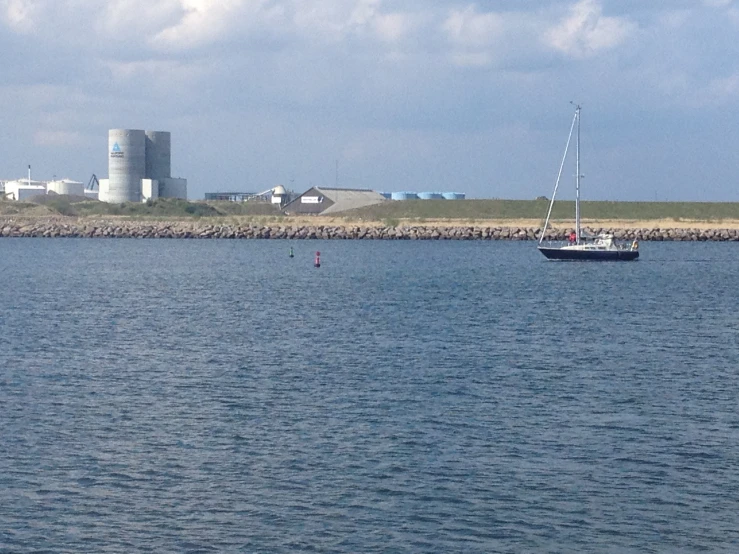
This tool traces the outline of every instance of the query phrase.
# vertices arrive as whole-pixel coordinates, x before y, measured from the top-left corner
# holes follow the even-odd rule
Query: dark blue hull
[[[632,261],[638,259],[640,253],[636,250],[572,250],[553,247],[539,247],[539,249],[545,257],[552,260],[575,261]]]

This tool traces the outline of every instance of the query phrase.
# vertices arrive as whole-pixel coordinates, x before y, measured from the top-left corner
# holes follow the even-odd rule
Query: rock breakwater
[[[95,222],[39,221],[8,220],[0,222],[0,237],[97,238],[176,238],[199,239],[295,239],[394,240],[538,240],[542,229],[531,227],[518,227],[460,226],[454,227],[418,226],[381,227],[354,225],[332,226],[248,225],[215,225],[200,221],[184,222],[99,221]],[[684,229],[680,228],[648,229],[585,228],[584,232],[590,234],[609,233],[622,240],[657,241],[739,241],[739,229]],[[565,239],[572,229],[549,229],[543,239],[553,241]]]

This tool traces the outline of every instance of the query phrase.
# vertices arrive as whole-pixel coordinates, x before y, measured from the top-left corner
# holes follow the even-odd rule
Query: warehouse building
[[[205,192],[205,201],[226,201],[239,203],[248,202],[268,202],[279,207],[287,203],[291,196],[281,184],[258,193],[252,192]]]
[[[283,209],[284,213],[292,215],[326,215],[377,204],[387,201],[379,192],[366,189],[333,188],[321,187],[312,187],[285,205]]]
[[[108,149],[109,171],[108,179],[99,179],[99,199],[108,203],[138,202],[160,198],[187,198],[187,179],[171,178],[171,137],[169,132],[150,131],[127,129],[110,129],[109,134]]]

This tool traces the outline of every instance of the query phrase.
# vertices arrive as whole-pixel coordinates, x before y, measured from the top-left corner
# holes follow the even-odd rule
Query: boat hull
[[[551,260],[574,261],[633,261],[638,259],[639,255],[638,250],[577,250],[552,247],[539,247],[539,249],[545,257]]]

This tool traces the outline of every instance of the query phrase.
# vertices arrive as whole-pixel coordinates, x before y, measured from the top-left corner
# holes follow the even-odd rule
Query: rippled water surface
[[[639,262],[614,264],[546,262],[531,243],[310,241],[293,243],[294,260],[285,241],[221,241],[1,239],[0,248],[0,552],[739,552],[739,302],[737,294],[739,244],[643,243]],[[314,250],[322,250],[322,268],[313,268]]]

